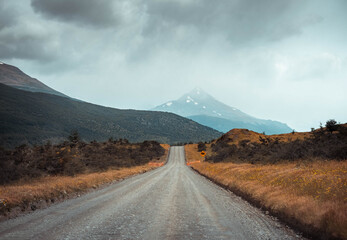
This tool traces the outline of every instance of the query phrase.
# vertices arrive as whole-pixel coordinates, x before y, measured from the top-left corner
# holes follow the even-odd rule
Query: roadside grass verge
[[[198,150],[198,144],[188,144],[190,145],[185,145],[185,151],[187,164],[190,165],[191,163],[200,162],[204,160],[204,157],[201,156],[199,151]]]
[[[104,185],[155,169],[164,165],[168,154],[169,145],[163,144],[161,146],[165,149],[165,153],[161,158],[139,166],[118,168],[120,167],[112,168],[112,167],[105,171],[89,173],[78,174],[74,176],[47,176],[31,179],[22,179],[12,183],[0,185],[0,220],[19,215],[24,212],[31,211],[48,206],[53,203],[59,201],[88,192],[89,190],[98,188]]]
[[[281,219],[281,220],[305,233],[318,239],[331,239],[336,238],[343,239],[347,239],[347,162],[318,160],[313,162],[305,161],[299,161],[288,163],[268,164],[230,163],[213,163],[203,162],[191,164],[192,168],[208,178],[225,187],[256,205],[270,212]],[[191,157],[187,154],[188,161],[195,161]]]
[[[65,176],[52,176],[35,179],[29,183],[22,181],[13,184],[0,186],[0,208],[2,216],[10,213],[13,208],[18,207],[23,211],[25,211],[29,208],[35,210],[40,201],[45,201],[45,205],[48,205],[60,199],[68,198],[68,195],[75,193],[83,193],[90,189],[99,187],[105,184],[124,179],[131,176],[149,171],[157,167],[151,164],[146,164],[146,165],[107,171],[98,173],[82,174],[73,177]]]

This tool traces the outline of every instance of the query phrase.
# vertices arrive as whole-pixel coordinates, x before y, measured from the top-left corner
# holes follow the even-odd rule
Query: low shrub
[[[237,162],[260,163],[276,163],[282,161],[293,161],[301,159],[317,159],[315,158],[339,160],[341,161],[347,159],[347,127],[342,125],[334,125],[332,122],[330,128],[321,128],[312,132],[311,136],[304,139],[299,139],[282,142],[279,139],[266,136],[259,136],[259,142],[251,142],[247,140],[242,141],[237,144],[229,144],[222,139],[217,140],[214,144],[211,145],[212,154],[209,154],[206,160],[210,162]]]
[[[75,135],[70,141],[55,145],[49,143],[43,146],[30,147],[23,145],[13,150],[6,150],[0,147],[0,184],[6,184],[21,179],[28,179],[46,176],[53,176],[58,175],[73,176],[77,174],[103,171],[112,168],[128,167],[146,164],[152,160],[156,160],[165,154],[165,151],[160,144],[154,141],[146,141],[142,143],[131,144],[126,140],[122,139],[115,141],[111,140],[101,143],[94,141],[88,144],[80,141]]]

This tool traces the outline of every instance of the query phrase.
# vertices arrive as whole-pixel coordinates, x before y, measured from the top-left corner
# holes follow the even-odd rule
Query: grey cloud
[[[313,78],[315,82],[320,81],[326,81],[326,79],[330,79],[332,81],[338,77],[343,67],[343,60],[338,56],[328,53],[324,53],[317,56],[312,56],[302,59],[297,59],[295,63],[289,68],[290,71],[286,77],[291,81],[311,81]]]
[[[54,47],[52,47],[52,37],[41,23],[35,22],[35,19],[31,18],[30,7],[28,12],[28,5],[26,5],[24,1],[4,1],[0,0],[0,56],[2,60],[20,59],[35,60],[41,62],[52,60],[56,55]]]
[[[73,22],[77,23],[81,25],[87,25],[95,27],[111,27],[118,24],[120,19],[115,12],[113,5],[114,1],[110,0],[49,0],[51,1],[43,0],[32,0],[31,4],[34,10],[39,13],[48,18],[52,18],[66,22]]]
[[[40,61],[44,61],[51,60],[55,57],[51,49],[47,45],[48,43],[46,37],[34,35],[32,35],[29,33],[20,34],[10,33],[4,34],[0,33],[0,46],[1,58],[6,59],[34,59]]]
[[[341,117],[339,121],[347,119],[346,112],[338,109],[346,109],[346,94],[342,91],[347,88],[346,27],[346,1],[306,0],[120,0],[113,1],[96,0],[0,0],[0,59],[17,66],[30,75],[43,81],[50,86],[71,96],[95,103],[114,107],[137,108],[156,105],[177,97],[195,86],[201,86],[224,102],[237,107],[255,116],[287,122],[296,129],[308,130],[313,120],[319,122],[330,117],[328,112],[333,112],[321,96],[338,99],[333,105]],[[316,118],[312,117],[313,112],[317,113]],[[284,105],[288,111],[282,111]]]
[[[303,2],[298,0],[289,1],[281,0],[277,1],[267,0],[263,1],[249,0],[222,0],[218,1],[202,0],[198,1],[151,1],[147,2],[147,10],[149,17],[149,22],[144,31],[145,36],[168,34],[175,28],[182,26],[194,27],[199,30],[201,34],[207,37],[212,34],[219,34],[223,35],[231,42],[235,44],[242,44],[254,41],[268,41],[279,40],[296,35],[300,34],[303,28],[309,25],[319,22],[319,15],[314,18],[300,15],[293,19],[292,14],[296,12]]]
[[[16,33],[1,33],[0,38],[0,45],[3,57],[45,60],[54,59],[54,54],[60,50],[54,52],[49,49],[52,41],[65,42],[59,46],[65,46],[62,50],[80,48],[80,43],[73,39],[78,39],[80,35],[89,39],[93,39],[97,29],[101,37],[105,35],[105,28],[117,26],[117,32],[112,32],[108,37],[114,40],[110,43],[104,42],[109,51],[121,50],[128,61],[147,59],[164,49],[170,49],[199,52],[204,45],[204,42],[216,36],[223,38],[233,45],[258,45],[265,41],[277,41],[292,36],[300,34],[303,28],[312,24],[319,22],[319,16],[301,16],[292,17],[302,1],[296,0],[288,1],[280,0],[276,1],[268,0],[261,1],[251,0],[221,0],[217,1],[203,0],[152,0],[148,1],[138,0],[120,1],[102,0],[30,0],[28,7],[31,12],[33,22],[37,21],[41,25],[52,29],[50,39],[45,36],[37,36],[35,32],[26,31],[26,34],[19,34],[25,27],[21,21],[17,23],[20,27]],[[11,26],[16,23],[15,14],[12,8],[10,14],[0,14],[0,32],[2,25]],[[60,22],[71,22],[76,24],[64,26],[49,19],[54,19]],[[125,47],[126,50],[116,48],[123,42],[133,47]],[[0,9],[6,9],[4,3],[0,1]],[[78,28],[82,25],[94,28]],[[134,26],[140,26],[135,30],[130,30]],[[70,34],[76,37],[70,39]],[[127,14],[131,16],[127,20]],[[22,8],[19,3],[18,8]],[[80,31],[84,31],[83,36]],[[65,35],[64,39],[61,34]]]
[[[15,10],[6,5],[6,2],[0,0],[0,31],[5,28],[7,28],[13,26],[16,22],[16,14]]]

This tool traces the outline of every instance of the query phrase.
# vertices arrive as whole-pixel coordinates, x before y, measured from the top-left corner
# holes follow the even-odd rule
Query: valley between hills
[[[69,238],[102,239],[106,238],[119,239],[255,239],[264,238],[287,239],[347,239],[347,164],[347,125],[338,123],[332,119],[322,126],[309,132],[296,132],[283,123],[255,118],[235,108],[224,105],[200,89],[196,89],[176,100],[160,105],[151,111],[125,110],[103,107],[71,98],[50,88],[25,74],[16,67],[1,63],[0,68],[0,131],[0,220],[0,238],[41,239],[60,239]],[[36,222],[44,220],[42,227],[38,228]],[[204,157],[200,156],[202,151],[208,154]]]

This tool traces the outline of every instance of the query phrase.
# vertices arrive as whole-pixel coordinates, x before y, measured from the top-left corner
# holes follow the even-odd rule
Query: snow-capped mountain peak
[[[293,131],[286,125],[277,121],[265,120],[256,118],[245,113],[234,107],[231,107],[217,100],[200,88],[196,88],[185,94],[178,99],[173,101],[170,101],[151,110],[170,112],[192,119],[200,123],[224,132],[228,131],[233,128],[247,128],[251,130],[273,134],[274,133],[283,133]]]
[[[217,100],[200,88],[196,88],[186,94],[185,94],[178,99],[174,101],[170,101],[155,108],[153,110],[166,111],[172,112],[187,117],[197,115],[206,115],[214,117],[228,116],[228,112],[230,113],[232,108],[236,111],[232,113],[232,117],[240,118],[236,115],[242,115],[241,118],[248,117],[248,115],[243,113],[222,103]]]

